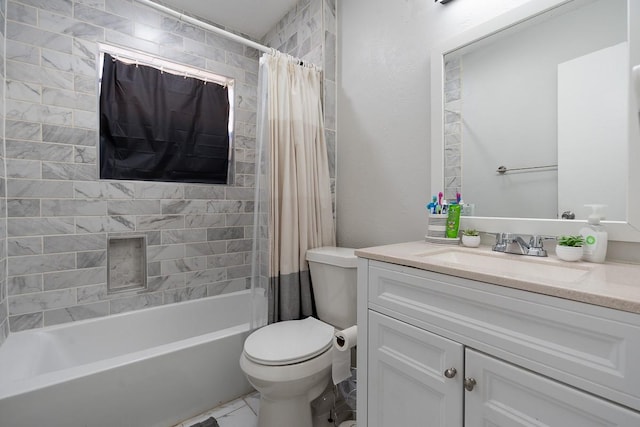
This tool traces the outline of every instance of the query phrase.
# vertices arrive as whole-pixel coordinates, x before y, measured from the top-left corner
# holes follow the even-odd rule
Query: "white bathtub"
[[[170,426],[251,391],[238,363],[244,341],[249,332],[250,291],[235,293],[84,321],[11,334],[0,348],[0,427],[165,427]]]

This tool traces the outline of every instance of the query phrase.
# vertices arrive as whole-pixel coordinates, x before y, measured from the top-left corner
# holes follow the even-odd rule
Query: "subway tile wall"
[[[7,207],[5,193],[5,179],[6,175],[4,157],[4,122],[5,112],[4,108],[5,92],[4,84],[0,84],[0,346],[5,341],[9,333],[8,306],[6,272],[6,218]],[[6,0],[0,0],[0,81],[4,82],[5,78],[5,40]]]
[[[2,235],[0,263],[7,262],[7,279],[0,275],[0,340],[12,332],[242,290],[248,287],[253,213],[258,51],[159,13],[131,0],[6,0],[6,98],[6,110],[1,121],[6,124],[6,197],[2,194]],[[98,41],[128,47],[235,78],[236,84],[235,183],[230,186],[99,180],[96,166],[98,129],[97,97]],[[148,291],[107,294],[107,237],[142,234],[147,238]]]
[[[12,332],[246,289],[250,273],[257,94],[257,51],[161,14],[131,0],[0,1],[2,9],[0,28],[7,28],[0,41],[3,87],[1,96],[6,97],[6,110],[1,111],[3,157],[6,152],[6,170],[0,172],[0,343]],[[99,181],[97,177],[97,42],[105,42],[139,50],[236,78],[235,185],[225,186],[119,181]],[[334,0],[301,0],[264,39],[263,43],[323,66],[325,125],[333,190],[335,186],[335,69],[336,29]],[[107,294],[107,237],[145,233],[148,244],[148,292]]]

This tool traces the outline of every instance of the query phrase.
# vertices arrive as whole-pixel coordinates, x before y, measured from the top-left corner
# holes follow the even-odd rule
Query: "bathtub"
[[[252,390],[238,364],[244,341],[249,332],[250,290],[235,293],[94,319],[11,334],[0,348],[0,427],[164,427],[171,426]]]

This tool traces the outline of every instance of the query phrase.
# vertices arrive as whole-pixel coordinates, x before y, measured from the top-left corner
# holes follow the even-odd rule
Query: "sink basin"
[[[453,248],[434,252],[423,253],[416,255],[432,263],[445,266],[517,279],[551,282],[577,282],[586,277],[590,272],[590,267],[574,264],[559,264],[548,260],[532,257],[515,255],[511,256],[495,253],[478,253]]]

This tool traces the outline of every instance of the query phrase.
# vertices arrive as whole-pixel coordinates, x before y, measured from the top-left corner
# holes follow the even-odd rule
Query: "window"
[[[112,179],[226,184],[230,182],[233,123],[232,106],[232,85],[227,81],[217,82],[193,76],[200,71],[194,69],[192,74],[189,69],[165,62],[169,66],[142,65],[142,61],[124,60],[118,55],[104,53],[100,97],[100,179]]]

